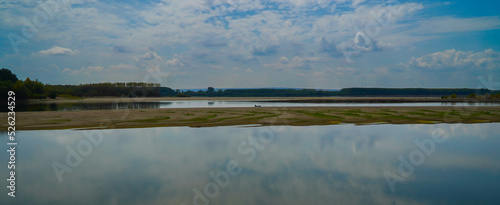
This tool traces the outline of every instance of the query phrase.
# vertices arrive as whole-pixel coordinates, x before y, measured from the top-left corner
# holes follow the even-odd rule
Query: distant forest
[[[17,78],[17,76],[8,69],[2,68],[0,71],[0,91],[3,97],[2,100],[7,99],[7,91],[15,91],[17,100],[54,98],[59,97],[98,97],[102,96],[127,97],[157,97],[161,96],[160,90],[160,84],[139,82],[119,83],[101,83],[91,84],[69,85],[56,85],[44,84],[36,79],[34,81],[27,77],[24,81]]]
[[[270,88],[262,89],[221,89],[215,90],[212,86],[205,90],[192,91],[188,90],[184,91],[167,87],[163,87],[159,84],[155,83],[131,82],[125,83],[103,83],[72,85],[56,85],[44,84],[36,79],[32,81],[29,77],[22,81],[13,73],[8,69],[2,68],[0,71],[0,91],[2,93],[2,100],[6,100],[8,91],[15,91],[17,100],[36,99],[40,99],[62,97],[68,98],[81,97],[189,97],[193,96],[198,97],[318,97],[341,96],[436,96],[445,98],[449,97],[453,98],[466,96],[471,97],[475,97],[482,96],[490,98],[500,98],[500,91],[493,91],[486,89],[469,89],[465,88],[455,89],[413,88],[345,88],[338,91],[315,89],[274,89]]]

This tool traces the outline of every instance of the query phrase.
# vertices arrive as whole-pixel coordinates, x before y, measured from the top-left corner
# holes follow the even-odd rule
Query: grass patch
[[[342,112],[341,114],[346,116],[361,117],[363,117],[361,115],[357,113],[347,112]]]
[[[216,114],[226,113],[224,112],[210,111],[209,111],[205,112],[208,113],[218,113]]]
[[[381,111],[392,113],[398,113],[398,112],[393,110],[387,109],[382,109]]]
[[[159,117],[143,119],[140,119],[128,121],[126,122],[131,122],[148,123],[155,123],[165,120],[167,120],[172,119],[170,117],[166,116],[164,117]]]
[[[192,118],[187,120],[183,120],[185,121],[198,122],[208,121],[207,120],[217,117],[219,115],[213,114],[215,115],[211,115],[203,117]]]
[[[355,109],[353,110],[348,110],[340,113],[343,114],[341,115],[356,117],[361,117],[372,118],[372,116],[366,115],[360,115],[363,114],[369,114],[364,112],[359,109]]]
[[[406,112],[406,114],[415,115],[427,116],[428,114],[420,112]]]
[[[296,111],[299,113],[310,116],[320,118],[330,118],[341,119],[345,119],[343,118],[338,116],[325,114],[326,113],[316,112],[312,112],[300,111]]]
[[[450,112],[448,112],[448,116],[449,115],[461,116],[458,111],[454,110]]]
[[[251,114],[246,114],[229,117],[221,118],[218,119],[218,122],[231,119],[236,119],[246,117],[251,117],[257,115],[254,113],[249,113]]]
[[[392,116],[393,114],[378,112],[376,113],[372,113],[375,115],[389,116]]]
[[[280,116],[280,114],[270,114],[272,115],[267,115],[255,117],[247,118],[247,120],[260,120],[268,118],[271,118]]]
[[[424,109],[419,109],[418,111],[424,112],[428,112],[435,113],[436,111]]]

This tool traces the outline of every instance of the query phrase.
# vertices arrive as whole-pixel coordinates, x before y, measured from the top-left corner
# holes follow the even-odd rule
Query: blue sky
[[[474,1],[468,0],[450,1],[356,0],[279,0],[261,1],[239,0],[167,0],[145,1],[51,0],[46,1],[7,0],[0,3],[0,30],[3,36],[0,40],[0,67],[10,68],[21,78],[36,78],[46,83],[61,84],[144,81],[158,83],[172,88],[239,87],[294,87],[317,88],[369,87],[490,87],[477,77],[500,82],[500,14],[498,1]]]

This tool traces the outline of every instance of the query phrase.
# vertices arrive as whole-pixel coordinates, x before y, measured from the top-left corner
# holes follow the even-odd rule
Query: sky
[[[398,87],[483,88],[500,89],[500,2],[495,0],[416,1],[398,0],[276,0],[262,1],[240,0],[161,0],[149,1],[127,0],[120,1],[78,0],[1,0],[0,8],[0,67],[10,69],[22,79],[29,78],[52,84],[74,84],[108,82],[151,82],[174,88],[205,88],[209,86],[220,88],[279,87],[338,89],[348,87]]]

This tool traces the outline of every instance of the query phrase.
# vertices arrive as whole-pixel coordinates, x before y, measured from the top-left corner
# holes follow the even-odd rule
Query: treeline
[[[66,96],[89,97],[106,97],[104,96],[113,97],[157,97],[161,96],[160,88],[160,84],[154,83],[150,83],[134,82],[124,83],[121,82],[117,83],[99,83],[91,84],[69,85],[46,85],[46,88],[53,94],[49,97],[60,96]]]
[[[131,82],[127,83],[103,83],[72,85],[54,85],[44,84],[37,80],[32,80],[28,78],[24,81],[17,78],[17,76],[8,69],[2,68],[0,71],[0,91],[3,97],[2,100],[7,100],[7,92],[13,90],[16,94],[16,99],[22,100],[29,99],[38,99],[62,97],[154,97],[164,96],[165,97],[189,97],[193,96],[200,97],[320,97],[343,96],[431,96],[442,97],[449,96],[452,98],[457,97],[466,97],[487,96],[491,98],[500,98],[500,92],[486,89],[440,89],[418,88],[346,88],[336,91],[308,89],[224,89],[215,90],[212,86],[205,91],[201,90],[197,91],[188,91],[174,90],[167,87],[163,87],[159,84],[155,83]]]
[[[10,91],[14,91],[16,94],[16,100],[25,100],[29,98],[35,99],[40,98],[45,98],[46,96],[45,85],[37,80],[32,80],[28,78],[23,81],[17,78],[17,76],[8,69],[2,68],[0,71],[0,90],[2,98],[2,102],[7,100],[7,93]]]
[[[163,95],[161,94],[170,94],[167,92],[171,88],[161,88],[159,83],[130,82],[128,83],[99,83],[91,84],[69,85],[56,85],[44,84],[36,79],[32,81],[29,77],[25,81],[18,79],[16,74],[12,73],[9,69],[2,68],[0,71],[0,90],[2,97],[1,101],[7,101],[7,91],[14,91],[16,94],[16,100],[19,101],[30,99],[40,99],[62,97],[102,97],[106,96],[111,97],[158,97]]]
[[[454,94],[458,96],[467,96],[472,93],[479,95],[483,95],[496,93],[487,89],[469,89],[465,88],[457,89],[445,89],[423,88],[345,88],[338,91],[339,96],[437,96],[435,97],[444,96],[448,96]]]
[[[213,87],[209,87],[206,92],[201,90],[196,92],[192,91],[186,91],[181,93],[186,96],[209,97],[300,97],[311,96],[318,97],[335,96],[338,94],[332,91],[327,91],[311,89],[226,89],[224,90],[220,89],[216,91]]]
[[[393,97],[416,96],[414,97],[423,96],[433,96],[438,97],[454,95],[461,97],[468,96],[473,93],[479,95],[485,95],[492,96],[492,94],[498,94],[498,91],[491,91],[487,89],[440,89],[418,88],[345,88],[338,91],[331,91],[311,89],[228,89],[224,90],[220,89],[216,91],[211,86],[205,91],[191,91],[189,90],[176,95],[182,97],[196,96],[197,97],[322,97],[345,96],[360,96],[358,97],[366,96],[384,96]]]

